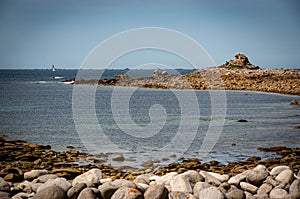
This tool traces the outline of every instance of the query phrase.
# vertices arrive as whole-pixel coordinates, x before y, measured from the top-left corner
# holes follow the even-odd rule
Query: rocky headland
[[[250,63],[248,57],[241,53],[237,53],[234,60],[227,61],[221,66],[205,68],[185,75],[169,75],[166,71],[161,72],[156,70],[151,77],[130,77],[126,74],[117,75],[113,78],[98,80],[92,80],[74,79],[66,80],[66,82],[74,81],[75,84],[97,84],[107,86],[129,86],[150,88],[173,89],[187,89],[210,90],[244,90],[259,91],[281,93],[285,94],[300,95],[300,70],[282,69],[262,69]]]
[[[0,142],[0,199],[8,198],[19,199],[27,198],[44,199],[103,199],[120,199],[124,198],[137,199],[177,199],[190,198],[201,199],[212,198],[216,199],[231,198],[282,198],[295,199],[300,198],[300,149],[281,146],[276,146],[268,148],[257,148],[267,153],[276,153],[278,157],[263,160],[255,156],[239,162],[230,162],[225,165],[213,160],[208,163],[203,163],[197,158],[184,159],[180,162],[156,168],[149,166],[141,169],[127,168],[114,168],[104,162],[107,154],[93,155],[78,151],[69,146],[67,151],[61,152],[52,151],[50,145],[40,145],[18,140],[8,140],[1,137]]]

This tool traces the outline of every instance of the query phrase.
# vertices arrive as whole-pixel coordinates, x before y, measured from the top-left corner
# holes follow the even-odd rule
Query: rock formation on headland
[[[249,61],[247,56],[241,53],[237,53],[235,54],[235,58],[234,60],[226,61],[226,62],[222,67],[233,68],[242,69],[240,68],[255,69],[259,69],[259,67],[257,66],[252,65]]]
[[[120,76],[122,78],[116,78],[100,80],[88,80],[76,79],[75,84],[97,84],[107,86],[130,86],[151,88],[174,89],[187,89],[210,90],[246,90],[270,92],[289,94],[300,95],[300,70],[282,69],[262,69],[250,63],[248,57],[241,53],[237,53],[234,60],[231,60],[220,66],[201,69],[185,75],[170,75],[166,73],[163,74],[156,71],[152,77],[142,77],[134,78],[126,75]]]

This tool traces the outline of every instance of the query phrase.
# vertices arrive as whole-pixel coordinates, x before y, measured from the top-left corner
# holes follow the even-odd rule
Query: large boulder
[[[191,193],[193,192],[192,187],[190,183],[187,178],[181,177],[176,176],[176,177],[171,180],[170,183],[171,191],[174,192],[184,192]]]
[[[74,186],[80,183],[84,183],[89,187],[98,186],[100,183],[101,178],[102,180],[102,171],[100,169],[94,168],[78,176],[73,180],[72,185]]]
[[[149,187],[144,194],[144,198],[147,199],[163,199],[167,198],[168,194],[168,190],[162,185],[153,185]]]
[[[86,188],[82,190],[79,195],[77,199],[98,199],[97,195],[96,194],[93,190],[92,188]]]
[[[87,187],[88,186],[84,183],[80,183],[72,187],[68,190],[67,195],[69,199],[77,199],[80,193],[83,189]]]
[[[112,196],[111,199],[143,199],[143,195],[142,194],[139,190],[132,188],[124,187],[119,188]]]
[[[4,179],[0,177],[0,191],[5,192],[10,192],[10,187],[9,183],[4,180]]]
[[[50,186],[46,187],[48,188],[43,189],[36,194],[33,198],[34,199],[64,199],[68,198],[66,192],[61,187],[54,185]]]
[[[291,185],[289,189],[289,192],[292,198],[300,198],[300,179],[296,179],[298,180],[294,180],[294,181]]]
[[[214,186],[201,190],[198,196],[200,197],[198,198],[207,198],[220,199],[224,199],[225,197],[224,193],[219,189],[217,187],[213,187]]]
[[[280,182],[285,185],[289,183],[290,183],[293,178],[293,173],[289,168],[288,170],[284,170],[278,174],[278,176],[274,179]]]
[[[39,177],[40,176],[45,175],[51,173],[47,170],[32,170],[28,172],[25,172],[24,175],[24,179],[27,180],[31,181],[32,180]]]
[[[270,195],[270,199],[281,199],[281,198],[283,199],[288,197],[288,192],[286,190],[279,188],[275,188],[270,192],[269,197]]]

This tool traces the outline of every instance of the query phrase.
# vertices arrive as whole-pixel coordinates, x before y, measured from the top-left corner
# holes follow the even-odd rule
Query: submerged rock
[[[298,101],[294,99],[295,100],[292,100],[290,104],[293,105],[299,105]]]

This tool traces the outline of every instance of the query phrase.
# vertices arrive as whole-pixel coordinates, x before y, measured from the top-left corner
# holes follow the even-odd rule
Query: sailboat
[[[52,73],[52,78],[55,79],[61,79],[65,77],[55,76],[54,75],[54,71],[55,73],[56,69],[54,65],[53,64],[51,69],[53,74]]]

